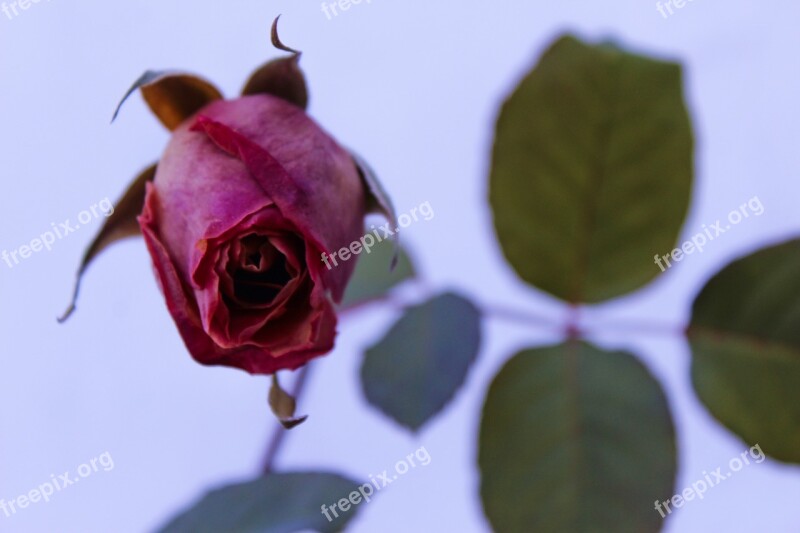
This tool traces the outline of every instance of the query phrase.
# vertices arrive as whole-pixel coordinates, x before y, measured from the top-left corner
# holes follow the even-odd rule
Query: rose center
[[[292,278],[287,269],[285,256],[271,244],[267,237],[253,235],[249,235],[240,240],[241,248],[235,270],[232,274],[234,295],[242,303],[260,305],[269,304]]]

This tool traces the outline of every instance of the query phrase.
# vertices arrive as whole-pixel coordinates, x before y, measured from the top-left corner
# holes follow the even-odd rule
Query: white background
[[[153,1],[119,2],[44,0],[11,20],[0,14],[0,249],[14,249],[107,196],[115,200],[138,170],[156,160],[169,136],[135,96],[112,127],[108,122],[119,97],[145,69],[175,67],[200,73],[234,96],[254,67],[276,55],[268,43],[268,26],[280,12],[285,43],[301,49],[311,92],[310,113],[340,140],[366,156],[381,175],[400,213],[429,200],[436,218],[407,227],[404,236],[431,288],[454,288],[482,302],[528,309],[558,317],[565,313],[558,303],[521,283],[504,262],[494,238],[485,194],[492,128],[501,100],[559,32],[570,30],[593,41],[612,36],[631,48],[685,62],[687,95],[698,140],[696,190],[682,241],[757,194],[766,209],[675,267],[646,289],[586,313],[607,320],[629,317],[678,326],[686,322],[692,297],[709,277],[731,259],[800,232],[798,202],[800,59],[799,6],[795,0],[760,2],[695,0],[665,20],[650,1],[425,2],[372,0],[328,21],[316,1]],[[265,404],[267,378],[195,364],[185,350],[156,287],[143,243],[137,239],[115,246],[90,268],[76,315],[63,327],[54,321],[67,302],[79,256],[102,221],[96,221],[11,269],[0,262],[0,498],[10,499],[108,450],[116,466],[8,518],[0,514],[0,532],[138,532],[153,529],[212,485],[254,476],[274,424]],[[371,307],[343,321],[336,350],[316,365],[301,409],[312,417],[290,435],[279,461],[281,468],[329,468],[364,481],[424,444],[433,462],[402,477],[370,504],[362,504],[351,531],[488,531],[479,503],[475,445],[484,390],[505,359],[518,349],[558,341],[558,335],[527,324],[487,321],[483,353],[451,408],[413,437],[365,404],[357,379],[361,351],[379,338],[395,313]],[[748,467],[669,517],[667,532],[797,532],[800,469],[769,461]],[[709,417],[690,388],[688,347],[681,338],[616,333],[592,339],[602,346],[634,350],[663,382],[676,416],[680,461],[677,489],[685,487],[754,444],[741,442]]]

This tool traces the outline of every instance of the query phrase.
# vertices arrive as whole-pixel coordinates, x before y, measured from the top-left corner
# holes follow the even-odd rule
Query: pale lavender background
[[[35,4],[11,21],[0,12],[0,165],[4,190],[0,198],[0,249],[13,249],[107,196],[116,198],[134,174],[157,158],[168,136],[135,96],[112,128],[110,113],[127,86],[146,68],[180,67],[212,78],[228,95],[236,93],[252,68],[274,54],[268,43],[267,28],[276,13],[284,13],[282,33],[287,44],[301,48],[312,95],[311,113],[342,140],[365,154],[382,175],[401,212],[429,200],[437,213],[433,221],[410,226],[404,235],[433,287],[454,287],[478,299],[561,315],[560,305],[519,282],[502,259],[493,236],[485,198],[491,128],[501,99],[560,30],[571,29],[594,40],[611,35],[632,47],[686,61],[687,90],[698,138],[696,194],[684,238],[758,194],[766,213],[745,222],[641,292],[588,313],[604,320],[625,316],[677,325],[685,322],[691,298],[713,272],[733,258],[764,244],[800,233],[798,172],[800,135],[798,2],[692,2],[665,21],[650,1],[484,2],[421,2],[372,0],[328,21],[316,1],[232,1],[114,2],[57,0]],[[14,532],[137,532],[151,529],[212,485],[253,475],[273,426],[265,404],[267,380],[231,370],[202,368],[189,358],[158,294],[143,243],[132,240],[116,247],[90,268],[77,315],[64,327],[54,321],[68,299],[75,267],[99,220],[11,270],[0,263],[0,421],[0,498],[11,498],[108,450],[117,465],[9,518],[0,515],[0,530]],[[365,405],[357,380],[360,351],[381,336],[394,313],[369,309],[343,324],[336,351],[317,366],[301,408],[312,418],[291,435],[280,461],[282,467],[334,469],[364,481],[424,444],[433,458],[429,466],[412,470],[372,503],[362,505],[351,531],[488,531],[479,506],[475,443],[483,394],[495,370],[518,348],[556,341],[553,334],[523,325],[488,321],[483,354],[451,409],[414,438]],[[799,532],[800,469],[768,461],[750,466],[671,516],[666,531]],[[689,353],[681,339],[608,334],[594,340],[607,348],[632,348],[667,385],[668,400],[676,410],[680,452],[679,490],[739,454],[747,446],[717,424],[697,401],[688,381]]]

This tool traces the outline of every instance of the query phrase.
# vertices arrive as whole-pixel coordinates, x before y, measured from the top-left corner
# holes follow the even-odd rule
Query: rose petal
[[[156,229],[160,221],[157,217],[159,200],[155,188],[148,184],[145,208],[139,220],[147,247],[153,259],[157,280],[165,296],[168,308],[190,353],[200,364],[234,366],[255,374],[271,374],[281,369],[296,369],[312,358],[329,352],[332,348],[335,335],[336,318],[331,305],[323,307],[319,317],[316,321],[309,342],[299,346],[288,352],[281,351],[273,353],[261,346],[244,345],[234,349],[225,349],[217,346],[202,328],[197,307],[187,294],[187,289],[180,281],[179,273],[174,264]]]

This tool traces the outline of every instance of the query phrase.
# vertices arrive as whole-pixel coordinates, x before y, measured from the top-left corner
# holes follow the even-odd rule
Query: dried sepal
[[[395,222],[397,219],[396,211],[391,200],[371,166],[362,158],[357,154],[351,150],[350,153],[356,167],[357,168],[366,192],[366,211],[369,213],[377,213],[385,217],[388,222]],[[397,264],[399,251],[399,237],[396,231],[391,238],[394,245],[394,253],[390,268],[393,270]]]
[[[272,384],[269,392],[268,401],[273,413],[284,428],[291,429],[302,423],[307,419],[308,415],[299,416],[295,416],[296,406],[296,399],[280,386],[276,373],[272,375]]]
[[[253,72],[242,91],[242,95],[267,94],[281,98],[303,109],[307,109],[308,101],[308,93],[305,78],[302,71],[299,67],[300,52],[284,45],[280,40],[277,33],[277,27],[278,17],[272,25],[272,43],[278,49],[292,53],[292,56],[269,61]]]
[[[84,254],[77,273],[71,304],[58,321],[63,323],[74,311],[82,277],[89,265],[101,252],[114,243],[125,238],[140,235],[140,229],[137,219],[143,208],[145,195],[146,183],[153,180],[156,172],[157,164],[153,164],[139,174],[120,199],[115,205],[113,213],[107,218],[104,224]]]
[[[212,84],[206,80],[192,74],[183,73],[172,71],[146,71],[130,88],[120,102],[113,116],[112,121],[116,118],[123,104],[131,94],[138,89],[151,110],[167,129],[173,130],[203,107],[212,102],[223,98],[221,92]]]
[[[297,56],[301,55],[302,52],[294,49],[283,44],[279,37],[278,32],[278,22],[280,18],[280,14],[273,22],[271,29],[271,41],[274,47],[280,50],[284,51],[289,52]]]

